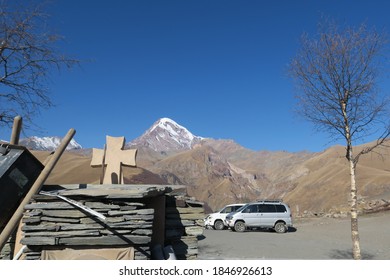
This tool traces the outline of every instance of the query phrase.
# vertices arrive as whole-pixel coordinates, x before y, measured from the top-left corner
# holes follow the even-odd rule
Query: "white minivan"
[[[225,219],[227,215],[228,214],[235,211],[244,205],[246,205],[242,203],[239,203],[235,204],[230,204],[225,206],[220,210],[214,213],[208,214],[204,220],[205,226],[207,228],[213,228],[217,230],[223,230],[228,225],[225,223]]]
[[[263,200],[258,202],[248,203],[234,212],[231,213],[226,216],[226,224],[234,231],[241,232],[251,228],[272,228],[278,233],[283,233],[287,231],[289,227],[293,227],[291,212],[289,206],[280,200]]]

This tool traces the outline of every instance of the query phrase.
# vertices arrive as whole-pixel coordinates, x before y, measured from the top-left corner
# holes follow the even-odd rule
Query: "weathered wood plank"
[[[42,215],[42,211],[40,210],[34,210],[30,211],[24,212],[23,216],[25,217],[29,217],[40,216]]]
[[[136,206],[138,208],[145,208],[146,206],[147,205],[143,203],[138,201],[137,202],[133,201],[134,202],[124,201],[119,201],[121,202],[116,201],[112,203],[119,203],[119,204],[122,210],[122,207],[131,206]]]
[[[152,234],[152,230],[150,229],[141,229],[138,228],[134,229],[123,229],[113,230],[115,231],[108,229],[100,230],[100,233],[104,235],[113,235],[111,234],[120,235],[130,235],[128,234],[135,235],[146,235],[151,236]]]
[[[66,218],[82,218],[91,216],[79,210],[67,210],[63,209],[65,210],[43,210],[42,213],[43,216],[55,217]]]
[[[204,210],[203,208],[195,207],[184,207],[186,208],[180,207],[167,207],[166,209],[166,213],[179,213],[183,214],[194,213],[204,214]]]
[[[79,231],[68,231],[48,232],[26,232],[25,235],[26,237],[35,236],[55,237],[77,237],[96,236],[100,236],[100,232],[97,230],[81,230]]]
[[[147,221],[152,220],[154,219],[154,215],[124,215],[123,217],[126,221],[131,220],[143,220]]]
[[[47,224],[29,225],[23,225],[22,227],[22,231],[28,232],[33,231],[54,231],[59,230],[59,226],[55,225],[57,224],[49,223],[51,224]]]
[[[35,216],[37,217],[23,217],[22,219],[22,223],[29,224],[33,224],[40,223],[41,221],[41,217],[39,216]]]
[[[167,192],[171,190],[169,186],[153,185],[85,185],[81,188],[73,188],[68,186],[67,184],[66,189],[62,189],[58,191],[59,194],[65,196],[72,196],[95,197],[112,199],[127,198],[125,199],[137,198],[152,197],[162,195]]]
[[[53,222],[64,223],[80,223],[80,219],[65,218],[53,217],[48,217],[44,216],[40,218],[42,219],[40,220],[45,221]]]
[[[125,205],[127,206],[122,206],[120,207],[120,211],[137,210],[136,209],[142,208],[137,206],[133,206]]]
[[[140,228],[134,230],[134,232],[133,230],[131,234],[138,235],[152,235],[153,231],[152,229],[138,229]]]
[[[60,230],[64,231],[73,230],[82,230],[99,229],[104,229],[104,226],[100,224],[96,223],[91,223],[89,224],[71,224],[63,225],[59,226]]]
[[[108,223],[107,226],[114,229],[125,229],[130,228],[128,229],[141,228],[151,228],[153,227],[153,223],[144,222],[142,223],[134,223],[131,221],[126,221],[128,222],[114,223]]]
[[[43,203],[36,203],[28,204],[23,208],[27,210],[40,209],[75,209],[75,207],[70,204],[66,202],[47,202]]]
[[[152,241],[150,236],[123,235],[118,236],[116,235],[108,235],[106,236],[94,237],[72,238],[59,238],[58,243],[60,245],[72,246],[85,245],[91,246],[94,245],[98,246],[107,245],[123,245],[144,244],[148,244]]]
[[[106,220],[107,223],[115,223],[125,221],[125,220],[123,216],[120,216],[116,217],[107,217]]]
[[[57,245],[56,238],[54,237],[49,237],[41,236],[37,237],[33,236],[35,237],[25,237],[21,239],[21,243],[24,245],[46,245]]]
[[[88,201],[84,203],[84,205],[97,211],[101,209],[114,210],[122,208],[119,205],[103,203],[104,202]]]
[[[124,220],[124,218],[119,216],[120,217],[107,217],[105,221],[107,222],[105,223],[112,223],[123,222]],[[96,218],[81,218],[80,221],[80,223],[85,224],[97,223],[98,221],[98,219]]]
[[[137,210],[119,211],[109,211],[108,214],[110,216],[114,216],[131,215],[149,215],[154,214],[154,209],[137,209]]]

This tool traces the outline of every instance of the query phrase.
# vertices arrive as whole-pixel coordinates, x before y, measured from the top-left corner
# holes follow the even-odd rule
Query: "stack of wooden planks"
[[[134,247],[135,259],[151,259],[150,243],[152,238],[154,213],[154,209],[144,203],[145,198],[162,195],[171,190],[168,186],[134,185],[118,185],[114,186],[94,185],[66,185],[66,187],[49,188],[50,193],[60,195],[78,203],[76,206],[56,196],[38,194],[25,208],[22,230],[24,234],[21,243],[28,246],[25,259],[39,259],[43,250],[60,250],[64,248],[77,248],[81,247],[96,248],[103,248]],[[80,205],[91,210],[92,214],[79,207]],[[92,215],[94,211],[100,215]]]

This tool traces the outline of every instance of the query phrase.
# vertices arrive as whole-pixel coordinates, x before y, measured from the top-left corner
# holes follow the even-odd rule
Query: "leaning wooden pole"
[[[19,145],[20,134],[22,129],[22,117],[17,115],[14,119],[10,141],[10,144],[15,145]],[[19,237],[18,232],[21,225],[20,220],[18,229],[13,232],[12,237],[8,240],[14,240],[13,248],[12,246],[12,242],[10,243],[11,245],[11,258],[14,253],[15,255],[15,250],[20,246],[16,243],[19,241],[17,241]]]
[[[14,119],[13,127],[12,128],[12,132],[10,140],[10,144],[17,145],[19,144],[20,132],[21,132],[22,124],[22,117],[20,116],[16,116]]]
[[[23,215],[25,205],[28,204],[31,199],[40,189],[48,177],[63,153],[75,134],[75,131],[72,127],[68,132],[55,152],[48,163],[44,168],[31,188],[7,224],[4,228],[0,235],[0,251],[7,241],[9,237],[15,229]]]

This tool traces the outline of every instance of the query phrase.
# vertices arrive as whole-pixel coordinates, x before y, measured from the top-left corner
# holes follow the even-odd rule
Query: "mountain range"
[[[284,151],[273,152],[269,151],[253,151],[243,147],[231,140],[220,140],[195,136],[186,128],[167,118],[162,118],[154,123],[143,135],[125,144],[127,148],[137,148],[137,168],[125,168],[125,183],[162,183],[188,185],[188,194],[203,202],[213,211],[228,203],[239,202],[247,202],[262,199],[277,198],[285,200],[296,214],[313,213],[317,214],[346,212],[348,208],[349,192],[349,179],[348,166],[345,156],[345,149],[341,146],[335,146],[319,153],[304,152],[292,153]],[[359,196],[361,208],[374,207],[390,201],[390,148],[382,147],[375,153],[362,157],[357,167]],[[59,162],[49,178],[48,183],[64,184],[73,183],[98,183],[100,175],[99,171],[90,167],[91,154],[84,151],[78,143],[73,143],[72,148]],[[47,154],[41,150],[52,150],[55,141],[47,140],[48,148],[36,137],[25,143],[42,161]],[[357,151],[365,146],[356,147]]]
[[[53,151],[60,145],[62,138],[57,136],[49,137],[42,137],[32,136],[32,137],[21,139],[19,142],[19,144],[28,148],[32,150],[49,151]],[[66,149],[67,150],[75,150],[82,149],[82,146],[73,139],[72,139],[68,145]]]

